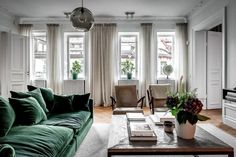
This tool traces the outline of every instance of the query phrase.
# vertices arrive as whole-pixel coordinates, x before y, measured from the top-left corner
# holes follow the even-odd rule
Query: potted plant
[[[70,71],[72,75],[72,79],[75,80],[78,78],[78,75],[81,71],[82,73],[82,70],[81,65],[79,61],[74,61],[72,64],[72,69]]]
[[[171,110],[172,115],[176,117],[175,128],[176,128],[176,132],[178,136],[184,139],[191,139],[194,137],[196,126],[196,124],[198,120],[203,121],[210,119],[209,118],[200,114],[201,111],[203,106],[202,102],[196,97],[196,89],[190,92],[178,92],[174,94],[168,96],[167,99],[166,103],[167,107]]]
[[[127,75],[127,79],[132,79],[132,72],[133,72],[135,68],[133,62],[132,64],[131,60],[127,59],[125,61],[121,63],[121,69],[123,73]]]

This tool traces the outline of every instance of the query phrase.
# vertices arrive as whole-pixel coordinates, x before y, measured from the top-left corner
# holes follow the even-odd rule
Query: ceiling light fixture
[[[135,17],[134,16],[135,12],[127,12],[129,11],[125,12],[126,17],[127,19]]]
[[[94,24],[94,18],[91,11],[88,9],[83,7],[83,0],[82,1],[82,7],[79,7],[73,10],[70,15],[70,20],[72,23],[72,25],[75,29],[80,30],[87,32],[87,31],[91,30]]]

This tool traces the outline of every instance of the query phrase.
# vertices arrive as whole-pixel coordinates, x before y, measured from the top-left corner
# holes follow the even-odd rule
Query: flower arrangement
[[[196,97],[196,89],[190,92],[178,92],[172,95],[168,95],[166,103],[167,107],[171,110],[172,115],[174,115],[179,123],[180,124],[184,124],[188,120],[192,125],[196,124],[198,120],[203,121],[208,120],[209,118],[200,114],[201,111],[203,106],[202,102]]]

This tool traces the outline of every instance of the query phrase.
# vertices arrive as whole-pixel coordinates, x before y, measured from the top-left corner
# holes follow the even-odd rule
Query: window
[[[33,31],[33,49],[32,60],[33,58],[32,65],[32,72],[33,78],[34,80],[41,79],[46,79],[46,57],[47,45],[46,36],[46,32],[39,32],[35,31],[34,33]]]
[[[120,62],[120,78],[122,79],[126,79],[127,77],[127,72],[129,72],[129,70],[132,74],[132,78],[136,78],[137,66],[137,62],[138,44],[138,33],[136,32],[120,32],[119,35],[119,44]],[[125,63],[129,64],[130,68],[132,65],[133,67],[131,72],[129,68],[125,70]]]
[[[173,32],[158,32],[157,35],[157,77],[163,77],[167,76],[163,73],[163,69],[164,65],[169,64],[173,66],[174,68],[174,59],[175,41],[175,33]],[[173,76],[173,73],[170,75]]]
[[[72,66],[75,61],[78,61],[81,66],[81,70],[83,70],[78,74],[78,78],[83,79],[85,78],[85,40],[85,33],[79,32],[80,33],[74,32],[67,32],[64,37],[65,37],[66,44],[65,42],[66,57],[65,55],[66,60],[65,61],[66,65],[65,69],[68,69],[66,70],[65,71],[65,79],[72,78],[71,72]]]

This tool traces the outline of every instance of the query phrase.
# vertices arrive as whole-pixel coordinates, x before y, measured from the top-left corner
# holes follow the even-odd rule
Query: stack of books
[[[143,113],[126,113],[127,119],[129,121],[145,121],[145,117],[144,117]]]
[[[170,121],[174,123],[175,123],[175,117],[171,114],[172,113],[168,111],[166,112],[155,112],[155,114],[153,115],[148,116],[150,117],[150,118],[153,122],[154,123],[157,125],[163,125],[165,121]]]
[[[154,131],[150,126],[148,123],[144,122],[129,122],[128,124],[128,128],[129,140],[132,141],[157,141],[157,139],[156,135]]]
[[[227,92],[227,96],[226,94],[225,98],[230,101],[236,102],[236,93],[231,92]]]

